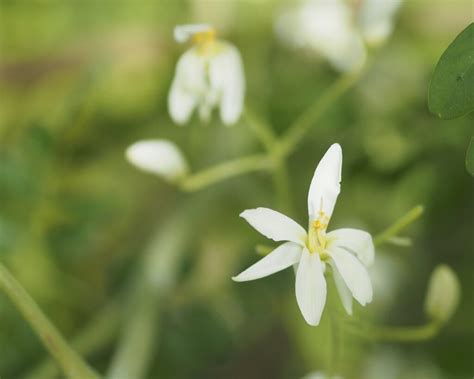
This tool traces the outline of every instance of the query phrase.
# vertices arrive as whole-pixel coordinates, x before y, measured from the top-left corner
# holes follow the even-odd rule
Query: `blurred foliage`
[[[193,239],[186,245],[173,290],[160,301],[149,378],[295,378],[328,365],[329,330],[327,313],[318,329],[308,327],[295,306],[292,270],[259,281],[236,285],[229,278],[256,259],[254,246],[264,240],[237,216],[242,210],[259,206],[275,207],[272,183],[267,174],[251,174],[221,183],[198,194],[182,194],[155,177],[138,172],[124,160],[124,149],[139,138],[168,138],[178,143],[195,170],[260,149],[244,121],[232,128],[223,128],[217,119],[203,127],[196,119],[186,128],[173,125],[166,111],[166,99],[176,60],[184,48],[172,40],[172,29],[176,24],[208,20],[241,49],[248,83],[247,104],[272,123],[279,134],[339,76],[325,62],[308,54],[284,49],[274,37],[272,21],[282,5],[275,1],[173,1],[66,2],[4,0],[0,5],[0,257],[68,338],[75,336],[110,302],[127,295],[151,238],[188,202],[200,203],[203,209],[192,218]],[[398,362],[414,362],[415,355],[429,364],[429,372],[448,378],[466,378],[474,372],[472,357],[474,349],[474,266],[473,245],[474,183],[464,168],[464,155],[472,132],[473,114],[448,123],[428,113],[427,94],[430,77],[443,50],[469,22],[473,4],[466,0],[446,2],[406,1],[401,10],[394,35],[385,47],[374,53],[372,65],[356,87],[325,114],[290,160],[291,188],[295,219],[304,225],[306,218],[306,195],[314,167],[331,142],[341,142],[345,153],[341,196],[330,227],[363,227],[375,234],[416,204],[425,204],[426,214],[407,232],[414,242],[412,248],[386,247],[377,250],[379,265],[393,285],[375,286],[375,302],[365,309],[356,308],[357,316],[395,324],[423,323],[422,304],[430,272],[441,261],[451,266],[459,275],[464,298],[453,320],[435,340],[416,345],[390,345]],[[6,297],[0,294],[0,375],[3,379],[20,378],[48,357],[38,341]],[[357,379],[373,367],[380,347],[344,334],[342,375]],[[102,372],[106,372],[125,323],[87,359]],[[123,303],[119,316],[125,318],[135,309]]]

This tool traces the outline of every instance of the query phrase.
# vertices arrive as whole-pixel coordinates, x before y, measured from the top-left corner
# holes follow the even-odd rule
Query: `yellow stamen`
[[[320,211],[319,216],[316,220],[314,220],[310,226],[309,230],[308,243],[308,247],[311,253],[318,253],[323,260],[329,257],[326,251],[327,239],[326,241],[325,232],[328,225],[329,219],[324,212]]]
[[[205,31],[195,33],[192,39],[192,42],[199,45],[214,41],[216,37],[216,31],[214,28],[210,28]]]

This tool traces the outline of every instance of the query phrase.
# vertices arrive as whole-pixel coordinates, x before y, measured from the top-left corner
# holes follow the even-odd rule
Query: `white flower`
[[[364,64],[367,55],[364,41],[370,45],[380,44],[391,34],[393,27],[393,18],[402,0],[362,0],[356,5],[343,0],[306,0],[297,8],[285,12],[276,21],[276,32],[283,41],[289,44],[314,51],[325,57],[337,69],[341,71],[356,70]]]
[[[126,151],[126,156],[129,162],[144,171],[156,174],[171,182],[179,179],[185,176],[189,170],[188,165],[182,153],[176,145],[169,141],[165,140],[143,140],[135,143],[128,147]]]
[[[168,108],[173,121],[180,125],[188,122],[193,112],[197,107],[201,120],[206,121],[210,119],[213,108],[219,107],[221,121],[227,125],[232,125],[238,120],[243,108],[245,81],[242,62],[239,51],[232,45],[224,41],[215,38],[215,30],[207,24],[177,26],[174,33],[176,41],[183,42],[192,39],[194,45],[179,58],[168,99]]]
[[[308,233],[297,223],[283,214],[267,208],[259,208],[245,211],[241,214],[255,229],[268,238],[278,242],[286,241],[262,259],[234,278],[235,281],[245,281],[257,279],[270,275],[296,264],[296,296],[299,307],[306,322],[311,325],[318,325],[323,311],[326,299],[326,281],[324,275],[327,264],[332,269],[333,277],[343,305],[348,314],[352,314],[352,296],[363,306],[372,301],[372,286],[366,267],[372,265],[374,258],[374,248],[371,235],[365,231],[347,228],[326,232],[340,189],[342,162],[342,151],[339,144],[333,144],[326,153],[316,168],[308,194],[309,229]]]

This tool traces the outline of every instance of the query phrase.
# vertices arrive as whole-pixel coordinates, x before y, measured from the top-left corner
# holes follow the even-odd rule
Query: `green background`
[[[166,138],[175,141],[185,153],[193,170],[262,150],[244,120],[231,129],[222,126],[216,116],[207,126],[195,119],[186,127],[174,126],[167,112],[166,100],[177,59],[186,47],[173,42],[174,25],[204,20],[218,26],[222,36],[241,49],[247,81],[246,103],[257,113],[270,121],[278,135],[340,76],[323,59],[282,46],[274,36],[273,22],[283,4],[269,1],[83,1],[1,1],[0,6],[0,260],[6,264],[68,339],[78,334],[110,303],[113,311],[87,339],[100,341],[86,357],[101,373],[106,372],[120,342],[129,329],[128,321],[139,311],[145,336],[151,337],[150,362],[145,378],[298,378],[311,371],[327,369],[331,344],[326,313],[319,328],[308,327],[299,313],[294,296],[294,275],[291,269],[265,279],[241,284],[229,279],[256,260],[255,244],[268,242],[237,216],[245,209],[263,206],[278,209],[271,177],[265,173],[250,174],[225,181],[198,193],[183,193],[154,176],[139,172],[124,159],[125,147],[142,138]],[[356,314],[363,320],[395,325],[417,325],[425,322],[422,307],[429,274],[438,263],[448,263],[459,275],[463,293],[459,311],[435,339],[417,344],[375,343],[345,335],[339,372],[347,378],[368,378],[370,369],[399,367],[395,378],[467,378],[473,376],[474,327],[473,180],[465,170],[465,153],[472,134],[473,116],[442,122],[428,111],[427,92],[435,64],[452,39],[472,20],[472,1],[405,1],[399,13],[394,34],[385,46],[371,54],[371,66],[356,86],[317,121],[289,160],[292,218],[306,226],[306,196],[314,168],[331,143],[340,142],[344,153],[342,190],[330,227],[360,227],[376,234],[417,204],[425,205],[425,214],[405,232],[414,242],[410,248],[385,246],[376,252],[383,280],[374,282],[375,301],[366,308],[356,307]],[[51,378],[33,370],[48,357],[33,332],[6,297],[0,293],[0,378],[19,378],[32,373],[35,378]],[[164,251],[177,240],[184,243],[176,263],[176,275],[165,291],[141,290],[144,256],[158,247],[151,242],[157,233],[171,240],[157,243]],[[144,266],[159,281],[164,273],[150,263]],[[134,359],[141,360],[146,342],[138,340]]]

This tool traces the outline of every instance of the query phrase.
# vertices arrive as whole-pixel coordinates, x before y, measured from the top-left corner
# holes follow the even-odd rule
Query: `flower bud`
[[[175,181],[187,175],[189,171],[188,165],[182,153],[174,143],[166,140],[143,140],[135,143],[128,147],[126,151],[126,156],[128,161],[140,169],[147,172],[153,173],[171,182]]]
[[[431,276],[428,287],[425,303],[425,312],[432,320],[442,322],[447,322],[454,313],[459,303],[460,297],[460,286],[459,281],[454,271],[446,265],[443,264],[436,267]]]

